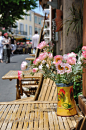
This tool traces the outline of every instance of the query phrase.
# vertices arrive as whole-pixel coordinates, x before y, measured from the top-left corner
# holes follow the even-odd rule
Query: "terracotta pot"
[[[63,27],[63,21],[62,16],[63,18],[63,12],[61,10],[57,9],[56,12],[56,19],[55,20],[57,28],[56,31],[57,32],[61,31]]]
[[[76,108],[74,100],[73,89],[73,84],[72,83],[68,84],[59,83],[59,85],[57,82],[56,86],[57,85],[58,99],[57,111],[57,115],[64,116],[72,116],[77,114]]]

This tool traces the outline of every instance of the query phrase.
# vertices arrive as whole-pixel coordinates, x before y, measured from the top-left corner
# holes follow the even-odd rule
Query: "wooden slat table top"
[[[10,70],[9,72],[2,77],[2,79],[18,79],[18,71],[16,70]],[[26,70],[28,71],[23,71],[25,75],[24,74],[24,78],[40,78],[42,74],[40,73],[35,73],[33,77],[30,73],[31,71]]]
[[[34,58],[36,54],[29,54],[30,56],[34,56]]]
[[[48,102],[33,102],[19,103],[10,102],[12,103],[5,104],[1,104],[0,107],[0,130],[14,130],[12,129],[21,130],[36,130],[34,129],[39,130],[69,130],[75,128],[77,123],[76,118],[76,116],[77,116],[78,121],[79,119],[78,115],[77,115],[73,116],[69,117],[65,117],[57,116],[56,112],[57,108],[57,104]]]
[[[33,60],[32,61],[36,59],[33,57],[29,58],[25,58],[25,60],[31,60],[29,61]]]

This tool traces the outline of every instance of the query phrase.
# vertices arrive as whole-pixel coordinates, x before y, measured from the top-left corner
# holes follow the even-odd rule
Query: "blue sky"
[[[33,11],[42,15],[44,15],[43,10],[41,6],[39,6],[39,1],[37,1],[38,7],[33,10]]]

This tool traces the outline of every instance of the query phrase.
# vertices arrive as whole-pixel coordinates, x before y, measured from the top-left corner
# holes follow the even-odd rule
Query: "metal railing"
[[[27,35],[27,32],[18,30],[13,30],[12,28],[12,32],[15,34],[26,35]]]

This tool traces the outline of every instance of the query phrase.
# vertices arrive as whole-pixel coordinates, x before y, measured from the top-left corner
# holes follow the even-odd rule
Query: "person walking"
[[[4,48],[3,46],[4,50],[4,59],[6,63],[10,63],[10,47],[11,49],[10,44],[10,38],[8,37],[8,33],[5,33],[4,36],[5,37],[3,41],[4,41]]]
[[[3,62],[2,60],[3,56],[3,38],[1,30],[0,32],[0,60],[2,64]]]
[[[36,49],[38,45],[39,39],[39,35],[37,31],[35,31],[35,33],[32,38],[32,48],[36,50]]]
[[[12,53],[13,56],[15,49],[15,45],[14,44],[15,40],[13,36],[11,37],[11,41]]]

